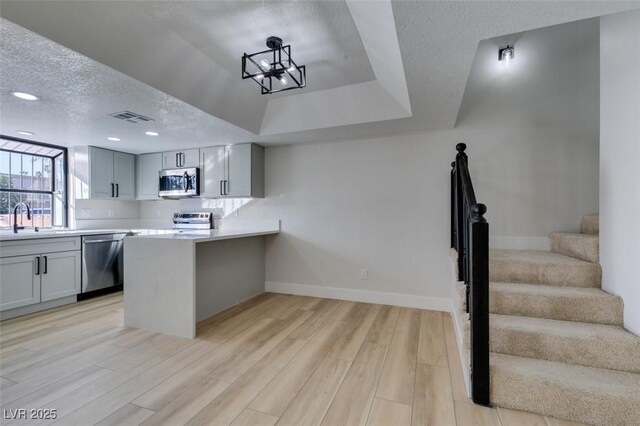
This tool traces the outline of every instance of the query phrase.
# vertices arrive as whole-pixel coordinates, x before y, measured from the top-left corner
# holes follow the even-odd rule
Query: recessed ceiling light
[[[39,97],[36,96],[28,93],[20,92],[11,92],[12,95],[21,99],[26,100],[32,101],[39,100]]]
[[[115,137],[108,137],[107,139],[110,141],[119,141],[122,139]]]
[[[21,135],[30,136],[36,135],[35,134],[35,133],[27,131],[18,130],[17,133]]]
[[[151,131],[146,131],[145,134],[151,136],[158,136],[159,134],[159,133]]]

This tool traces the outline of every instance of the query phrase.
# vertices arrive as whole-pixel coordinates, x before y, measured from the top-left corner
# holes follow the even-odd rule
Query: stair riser
[[[582,217],[581,224],[581,232],[585,234],[599,234],[599,215],[588,215]]]
[[[544,380],[529,376],[520,376],[502,371],[498,369],[492,369],[491,380],[491,401],[493,405],[511,409],[527,411],[589,424],[608,426],[613,425],[640,425],[640,398],[626,397],[614,397],[608,394],[594,394],[577,389],[555,385],[551,386]]]
[[[635,373],[640,373],[640,339],[631,339],[623,341],[589,334],[574,336],[547,334],[543,330],[536,332],[501,328],[491,324],[491,352],[537,359],[561,362],[592,367],[610,369]]]
[[[569,256],[594,263],[599,263],[599,238],[576,238],[569,235],[555,234],[551,234],[550,241],[551,251]]]
[[[504,261],[490,260],[490,280],[494,282],[526,283],[535,284],[575,287],[586,287],[599,288],[601,283],[601,269],[599,264],[584,264],[568,266],[567,265],[522,263],[511,261]]]
[[[585,298],[563,297],[551,297],[503,292],[492,290],[490,294],[490,312],[497,314],[542,318],[590,323],[613,325],[623,325],[623,303],[621,299],[615,298]]]

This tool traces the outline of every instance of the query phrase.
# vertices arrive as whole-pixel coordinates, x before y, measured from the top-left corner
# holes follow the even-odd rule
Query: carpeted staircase
[[[496,406],[517,409],[595,425],[640,425],[640,338],[623,328],[623,304],[621,299],[600,289],[601,269],[599,263],[598,215],[589,215],[582,218],[581,233],[554,233],[550,235],[551,251],[492,250],[490,256],[490,299],[491,401]],[[461,327],[468,357],[469,327],[466,315],[457,315],[465,320]],[[464,288],[461,284],[458,293],[458,304],[462,311]]]

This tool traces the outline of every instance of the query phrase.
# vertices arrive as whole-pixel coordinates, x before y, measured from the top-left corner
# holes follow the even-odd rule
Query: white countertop
[[[35,239],[69,237],[77,237],[87,235],[114,234],[115,233],[127,233],[132,231],[129,229],[88,229],[82,230],[60,229],[43,229],[38,232],[36,232],[31,229],[26,229],[24,230],[19,230],[17,234],[16,234],[11,231],[4,231],[0,232],[0,241],[22,240]]]
[[[273,234],[276,234],[280,232],[279,226],[259,226],[250,228],[199,230],[189,230],[155,233],[144,233],[140,235],[131,236],[126,238],[157,240],[159,239],[166,240],[174,240],[191,241],[194,243],[198,243],[237,238],[249,237]]]
[[[82,230],[60,229],[43,229],[38,232],[29,229],[21,230],[16,234],[10,231],[0,231],[0,241],[25,240],[36,239],[70,237],[78,237],[88,235],[93,235],[123,233],[134,233],[129,238],[160,239],[189,240],[195,243],[272,234],[277,234],[280,230],[280,220],[260,220],[258,221],[235,221],[227,225],[223,225],[221,229],[203,230],[150,229],[86,229]]]

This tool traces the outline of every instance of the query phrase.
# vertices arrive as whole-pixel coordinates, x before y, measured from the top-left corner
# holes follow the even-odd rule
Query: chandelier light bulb
[[[282,86],[286,86],[288,82],[288,79],[287,81],[286,77],[283,76],[279,78],[279,81]]]
[[[255,76],[256,79],[261,80],[264,78],[264,74],[259,74]]]
[[[260,61],[260,65],[266,70],[272,69],[271,68],[271,64],[265,59],[261,59]]]

